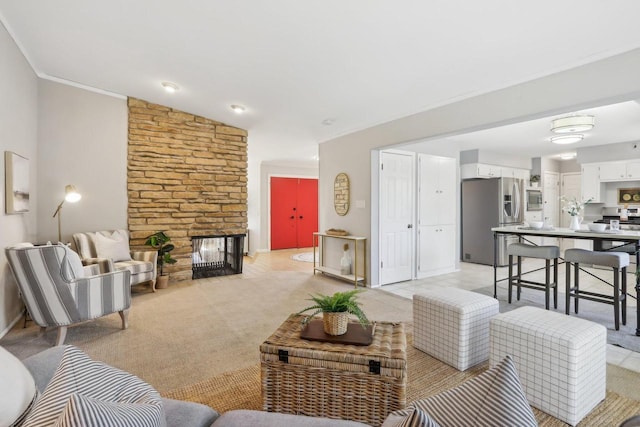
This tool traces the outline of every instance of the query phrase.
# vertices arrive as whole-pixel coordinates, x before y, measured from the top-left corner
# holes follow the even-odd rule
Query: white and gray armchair
[[[47,327],[58,327],[57,345],[62,345],[65,339],[68,326],[118,312],[122,320],[122,330],[128,327],[128,312],[131,304],[130,271],[119,271],[85,277],[85,271],[78,255],[65,245],[47,245],[48,246],[12,247],[5,249],[6,256],[29,314],[35,323],[40,326],[42,331]]]

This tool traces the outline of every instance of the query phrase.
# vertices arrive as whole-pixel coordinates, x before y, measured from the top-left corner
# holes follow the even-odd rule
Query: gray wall
[[[0,80],[0,140],[0,149],[3,157],[0,161],[2,169],[2,183],[0,189],[3,206],[0,215],[0,249],[20,242],[33,241],[36,236],[36,211],[38,207],[38,190],[36,177],[38,169],[37,146],[37,77],[3,26],[0,24],[0,74],[4,78]],[[30,175],[30,213],[5,215],[4,201],[5,197],[4,176],[4,151],[11,151],[29,159]],[[0,336],[4,335],[19,317],[23,309],[23,305],[18,296],[17,288],[6,259],[4,251],[0,251]]]
[[[586,147],[577,149],[577,162],[581,164],[586,163],[603,162],[608,161],[625,160],[635,158],[640,158],[640,142],[627,142],[600,146]]]
[[[320,144],[320,229],[335,227],[346,229],[354,234],[368,237],[370,246],[377,237],[371,233],[371,151],[396,144],[469,132],[585,108],[633,99],[640,97],[640,48],[627,53],[543,78],[464,100],[366,129]],[[339,217],[331,210],[333,177],[339,172],[346,172],[350,177],[355,198],[365,199],[366,208],[354,211],[344,217]]]
[[[460,151],[460,164],[467,164],[478,163],[524,169],[531,170],[531,159],[527,157],[515,156],[514,155],[479,149]]]
[[[58,204],[63,200],[65,184],[74,184],[82,195],[82,199],[75,204],[65,203],[62,209],[62,237],[65,242],[71,241],[71,235],[75,232],[121,228],[127,229],[127,110],[126,99],[109,96],[45,80],[39,80],[38,155],[39,162],[38,185],[40,192],[38,207],[38,240],[43,241],[57,241],[57,221],[52,216]]]

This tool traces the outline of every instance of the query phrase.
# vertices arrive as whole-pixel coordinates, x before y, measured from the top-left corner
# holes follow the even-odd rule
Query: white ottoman
[[[418,294],[413,295],[414,347],[462,371],[477,364],[487,360],[489,355],[489,319],[499,313],[499,304],[496,299],[477,293],[455,288],[438,288]]]
[[[606,388],[606,328],[593,322],[533,307],[522,307],[493,317],[490,322],[490,365],[495,367],[507,354],[512,356],[519,374],[522,386],[531,405],[565,422],[574,426],[605,398]]]

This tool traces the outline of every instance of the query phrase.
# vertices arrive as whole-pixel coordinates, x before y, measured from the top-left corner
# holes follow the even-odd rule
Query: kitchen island
[[[616,232],[610,231],[598,232],[594,232],[587,230],[573,230],[568,228],[534,229],[530,227],[520,226],[507,226],[503,227],[496,227],[490,228],[494,236],[494,298],[497,298],[497,269],[498,235],[517,235],[521,242],[525,236],[531,236],[590,240],[594,242],[594,247],[596,247],[596,243],[601,241],[620,242],[620,245],[611,247],[608,251],[615,251],[616,249],[626,245],[633,244],[635,249],[632,255],[635,255],[636,269],[640,264],[640,231],[620,230]],[[636,336],[640,336],[640,306],[636,297]],[[640,275],[636,275],[636,283],[635,285],[636,295],[640,295]]]

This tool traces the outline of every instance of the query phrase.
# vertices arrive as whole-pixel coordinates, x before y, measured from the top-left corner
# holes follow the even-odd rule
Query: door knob
[[[303,219],[303,216],[299,216],[299,219]]]
[[[295,216],[291,215],[293,216],[290,216],[290,219],[295,219]]]
[[[413,228],[412,227],[412,224],[408,224],[407,227],[409,229]]]

